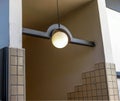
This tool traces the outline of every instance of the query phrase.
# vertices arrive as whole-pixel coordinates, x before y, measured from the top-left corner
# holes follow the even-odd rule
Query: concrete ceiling
[[[44,29],[50,25],[54,23],[57,23],[57,18],[56,3],[57,0],[23,0],[23,26],[25,27],[37,29],[42,28]],[[65,16],[69,13],[75,10],[76,9],[81,7],[91,1],[93,0],[59,0],[59,4],[60,12],[61,19],[65,18],[63,17]]]

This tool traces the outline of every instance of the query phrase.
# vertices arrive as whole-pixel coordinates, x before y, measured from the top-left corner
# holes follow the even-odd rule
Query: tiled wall
[[[103,63],[99,63],[94,66],[94,70],[87,72],[83,73],[82,76],[82,85],[75,86],[75,91],[73,92],[71,92],[67,94],[68,96],[68,100],[83,100],[81,101],[85,100],[102,101],[106,100],[107,101],[119,101],[118,88],[117,83],[115,66],[114,64],[106,63],[107,64]]]
[[[119,97],[118,99],[119,95],[118,89],[117,80],[116,74],[115,65],[113,64],[106,64],[106,68],[107,80],[108,87],[109,97],[110,101],[118,101]],[[119,101],[120,101],[120,100],[119,99]]]
[[[8,89],[9,93],[9,101],[25,101],[25,59],[24,55],[25,57],[25,53],[24,49],[19,49],[9,48],[9,89],[8,87],[9,91]]]

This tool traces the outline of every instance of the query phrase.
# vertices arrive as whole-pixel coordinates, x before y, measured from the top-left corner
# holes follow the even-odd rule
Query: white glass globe
[[[52,44],[57,48],[63,48],[67,45],[69,40],[67,34],[65,32],[59,31],[55,31],[57,32],[53,33],[52,40]]]

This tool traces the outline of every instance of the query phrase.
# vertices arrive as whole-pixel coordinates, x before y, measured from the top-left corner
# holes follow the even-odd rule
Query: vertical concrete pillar
[[[105,59],[105,67],[106,77],[107,83],[106,81],[107,85],[108,95],[108,100],[111,101],[119,101],[120,99],[119,100],[118,88],[116,74],[116,70],[113,59],[112,50],[111,42],[110,38],[110,34],[108,26],[108,22],[106,9],[106,5],[105,0],[97,0],[98,4],[98,7],[100,19],[101,26],[99,27],[101,27],[101,31],[103,42],[104,53]]]
[[[108,25],[107,14],[106,9],[105,0],[97,0],[98,4],[98,7],[100,20],[101,27],[100,25],[101,28],[101,32],[103,41],[104,53],[105,58],[105,62],[112,63],[114,63],[112,54],[112,50],[110,36]]]
[[[0,3],[0,40],[0,44],[1,56],[0,61],[3,61],[4,64],[3,65],[1,64],[0,70],[2,70],[5,72],[0,75],[0,81],[3,80],[4,80],[4,82],[0,82],[0,85],[4,85],[2,86],[0,86],[0,88],[5,88],[1,90],[0,91],[0,92],[3,91],[0,95],[0,101],[25,101],[25,51],[22,47],[22,0],[1,0]]]

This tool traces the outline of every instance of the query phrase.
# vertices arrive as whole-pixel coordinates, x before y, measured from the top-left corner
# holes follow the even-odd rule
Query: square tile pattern
[[[75,88],[74,92],[71,92],[67,94],[68,101],[69,100],[89,101],[87,100],[96,101],[119,101],[118,87],[117,82],[116,74],[115,65],[110,63],[99,63],[94,65],[94,70],[87,72],[83,73],[82,76],[82,85],[75,86]],[[9,48],[9,101],[25,101],[25,53],[24,49],[21,49]]]
[[[74,92],[71,92],[67,94],[68,101],[69,100],[78,100],[85,101],[89,100],[94,101],[119,101],[118,87],[117,82],[116,74],[115,65],[110,63],[97,63],[99,64],[95,64],[94,70],[87,72],[83,73],[82,76],[82,85],[75,86],[75,88]]]
[[[9,48],[9,101],[25,101],[25,51],[26,50],[22,49]]]

